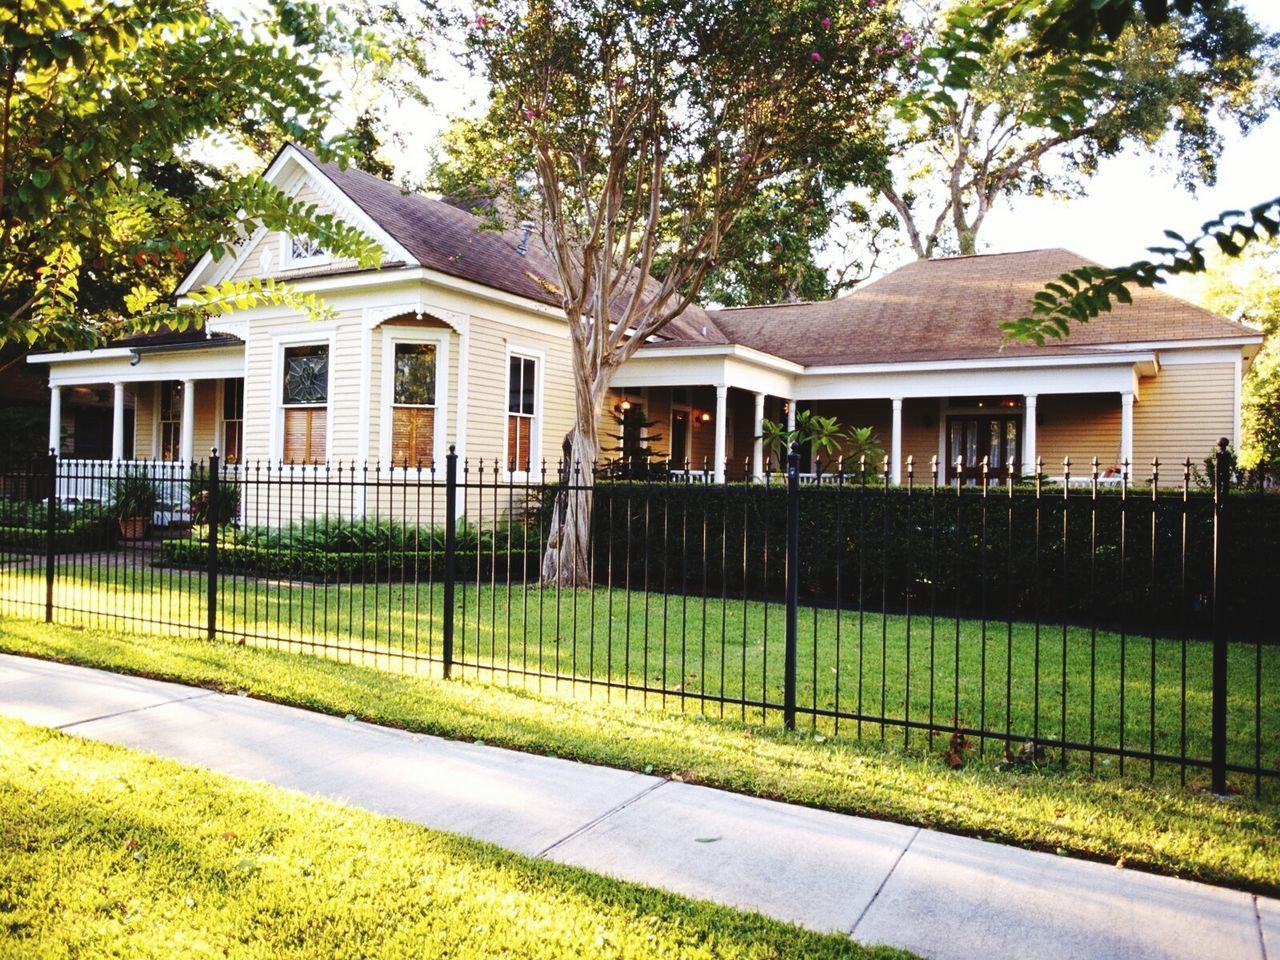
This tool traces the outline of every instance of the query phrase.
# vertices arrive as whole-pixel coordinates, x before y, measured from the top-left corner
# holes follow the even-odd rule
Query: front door
[[[946,474],[949,479],[955,479],[957,458],[964,462],[964,479],[972,481],[980,480],[982,457],[988,457],[989,477],[992,481],[1007,479],[1009,463],[1017,467],[1020,461],[1020,415],[953,415],[948,418],[948,453]]]

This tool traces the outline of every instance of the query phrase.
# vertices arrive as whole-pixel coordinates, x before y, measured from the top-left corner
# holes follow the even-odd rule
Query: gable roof
[[[913,262],[837,300],[711,311],[711,318],[730,340],[807,366],[816,365],[971,359],[1094,352],[1105,345],[1257,337],[1257,331],[1155,289],[1133,289],[1133,302],[1086,324],[1073,325],[1069,338],[1039,347],[1028,343],[1004,344],[998,323],[1028,314],[1031,296],[1060,274],[1094,262],[1070,251],[1059,248],[1012,253],[969,256]]]
[[[291,146],[426,268],[559,308],[558,271],[539,234],[533,231],[524,254],[518,252],[520,237],[517,231],[488,229],[484,220],[451,204],[416,193],[406,193],[396,185],[352,166],[344,169],[331,162],[324,162],[305,148]],[[684,342],[713,343],[727,342],[702,308],[693,305],[661,332],[660,336]],[[614,300],[620,307],[621,295]]]

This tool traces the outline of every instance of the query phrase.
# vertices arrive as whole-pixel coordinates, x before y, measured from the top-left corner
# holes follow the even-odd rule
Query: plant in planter
[[[110,499],[112,511],[119,524],[122,538],[126,540],[138,540],[146,536],[154,513],[159,504],[159,488],[154,478],[144,469],[135,468],[123,472],[112,481],[110,489]]]

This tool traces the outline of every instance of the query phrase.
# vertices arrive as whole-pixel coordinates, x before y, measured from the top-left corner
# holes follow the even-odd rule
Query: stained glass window
[[[296,261],[320,257],[325,253],[317,240],[308,236],[291,236],[290,259]]]
[[[327,403],[328,379],[328,347],[321,345],[286,348],[284,356],[283,403],[288,405],[323,404]]]

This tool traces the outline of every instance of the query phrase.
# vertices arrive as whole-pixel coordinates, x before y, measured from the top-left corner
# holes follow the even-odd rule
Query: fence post
[[[45,623],[53,623],[56,552],[57,495],[57,477],[58,457],[56,449],[51,448],[49,458],[47,513],[45,572],[46,585],[45,610]]]
[[[1219,795],[1227,794],[1226,764],[1227,740],[1227,693],[1228,643],[1223,624],[1225,618],[1224,601],[1226,578],[1225,563],[1227,546],[1225,524],[1226,506],[1230,490],[1230,457],[1227,437],[1219,440],[1215,461],[1212,590],[1212,629],[1213,651],[1212,678],[1211,749],[1212,792]]]
[[[453,664],[456,563],[457,491],[457,461],[456,446],[450,445],[446,461],[445,539],[443,621],[443,675],[446,680],[450,678]]]
[[[799,445],[793,441],[787,457],[787,508],[786,553],[785,661],[784,672],[784,724],[787,729],[795,729],[796,708],[798,632],[797,621],[800,548],[799,537]]]
[[[217,620],[219,563],[218,550],[220,515],[219,457],[216,448],[212,448],[208,464],[208,484],[206,517],[208,544],[207,561],[207,640],[212,641],[217,639]]]

